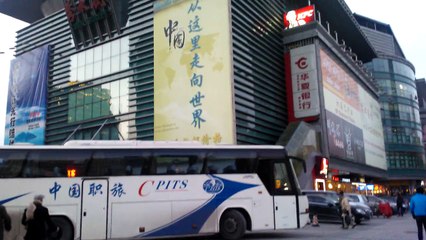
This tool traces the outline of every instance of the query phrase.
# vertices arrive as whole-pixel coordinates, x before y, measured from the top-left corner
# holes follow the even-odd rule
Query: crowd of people
[[[417,187],[416,192],[410,199],[409,208],[412,216],[416,222],[418,233],[418,239],[423,240],[423,228],[426,232],[426,197],[423,187]],[[342,190],[339,195],[339,199],[341,215],[342,223],[342,228],[347,229],[350,227],[354,228],[356,225],[354,221],[352,216],[351,209],[348,199],[344,194]],[[405,200],[404,199],[401,193],[398,193],[395,200],[396,204],[397,211],[397,215],[401,218],[406,210],[403,206]],[[392,216],[392,210],[388,202],[383,201],[379,205],[379,214],[388,217]]]

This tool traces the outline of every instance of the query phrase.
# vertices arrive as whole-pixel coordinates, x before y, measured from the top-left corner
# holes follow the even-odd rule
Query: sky
[[[411,62],[414,66],[416,71],[416,78],[426,78],[426,28],[422,25],[425,21],[424,16],[424,10],[426,7],[426,0],[409,0],[401,2],[400,1],[378,0],[345,0],[351,11],[358,14],[390,25],[393,32],[407,60]]]
[[[408,0],[401,4],[402,2],[385,0],[346,0],[346,3],[353,12],[390,25],[395,36],[406,57],[416,68],[416,78],[426,78],[426,29],[422,24],[424,21],[423,12],[426,7],[426,0]],[[0,57],[0,145],[3,145],[5,120],[7,99],[7,90],[9,79],[9,72],[10,62],[13,58],[14,50],[10,48],[15,46],[16,35],[16,31],[23,28],[29,24],[4,15],[0,13],[0,26],[2,26],[2,33],[0,37],[0,52],[4,52]]]

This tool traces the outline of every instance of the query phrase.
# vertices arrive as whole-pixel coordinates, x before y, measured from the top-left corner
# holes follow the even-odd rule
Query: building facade
[[[60,145],[71,139],[130,140],[193,140],[208,144],[228,143],[237,144],[285,144],[292,154],[303,157],[313,170],[318,168],[317,158],[329,171],[323,168],[313,180],[311,186],[327,189],[364,190],[368,184],[373,185],[387,179],[389,168],[392,172],[401,166],[402,161],[386,161],[384,142],[388,128],[382,131],[378,87],[361,63],[374,62],[381,58],[376,49],[359,25],[344,1],[312,0],[312,7],[305,2],[286,0],[264,2],[239,0],[195,0],[156,1],[152,0],[126,0],[94,1],[65,1],[64,8],[38,20],[18,32],[16,46],[17,62],[25,60],[33,51],[47,46],[49,53],[47,75],[47,100],[45,111],[29,111],[26,123],[29,129],[44,128],[43,145]],[[411,127],[409,150],[410,154],[406,161],[407,171],[415,170],[414,166],[421,166],[418,136],[417,112],[407,122]],[[408,62],[392,60],[387,60],[389,65],[405,73],[397,75],[408,90],[414,73]],[[9,135],[6,144],[16,141],[15,116],[9,115],[8,123]],[[9,113],[15,111],[16,98],[9,99]],[[26,133],[21,135],[29,142],[35,134]],[[300,14],[292,22],[291,14]],[[379,192],[378,185],[369,190]],[[15,75],[17,80],[20,71],[16,70]],[[416,101],[412,101],[410,106],[415,107]],[[41,118],[44,122],[33,124]],[[12,89],[19,90],[19,84]],[[376,80],[380,77],[375,71]]]
[[[133,1],[129,0],[127,11],[121,11],[120,30],[112,29],[110,34],[103,33],[104,37],[87,38],[85,43],[75,43],[75,36],[83,35],[84,29],[73,34],[65,11],[59,11],[32,24],[28,27],[18,32],[16,50],[17,57],[25,53],[44,45],[50,45],[48,97],[45,144],[62,144],[69,139],[103,139],[154,140],[154,1]],[[282,21],[280,17],[287,6],[284,1],[277,1],[267,6],[261,3],[229,0],[229,8],[233,29],[222,29],[232,33],[232,72],[234,84],[234,97],[235,115],[234,119],[236,142],[251,144],[274,144],[281,133],[286,127],[287,113],[285,102],[285,91],[283,61],[283,45],[281,41]],[[204,142],[212,141],[206,138]]]
[[[389,179],[395,179],[395,185],[404,188],[401,190],[409,190],[409,187],[418,184],[418,180],[425,176],[425,157],[422,136],[422,126],[420,120],[418,94],[416,86],[415,69],[413,65],[406,59],[389,25],[355,14],[355,17],[360,25],[362,30],[366,35],[378,53],[378,57],[366,64],[372,73],[379,87],[380,101],[382,109],[382,114],[388,169]]]

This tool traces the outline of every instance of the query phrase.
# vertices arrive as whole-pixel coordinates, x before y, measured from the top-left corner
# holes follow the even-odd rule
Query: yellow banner
[[[163,0],[155,2],[154,7],[154,140],[200,141],[204,144],[217,144],[221,143],[232,144],[236,143],[233,91],[230,11],[229,0]]]

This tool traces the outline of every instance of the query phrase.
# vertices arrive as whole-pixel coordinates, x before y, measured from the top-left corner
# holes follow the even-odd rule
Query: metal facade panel
[[[284,47],[282,41],[282,31],[284,27],[282,16],[285,8],[284,1],[273,1],[267,4],[261,1],[232,0],[232,26],[234,69],[235,104],[237,131],[237,144],[275,144],[287,123],[287,109],[285,103],[284,62]]]

